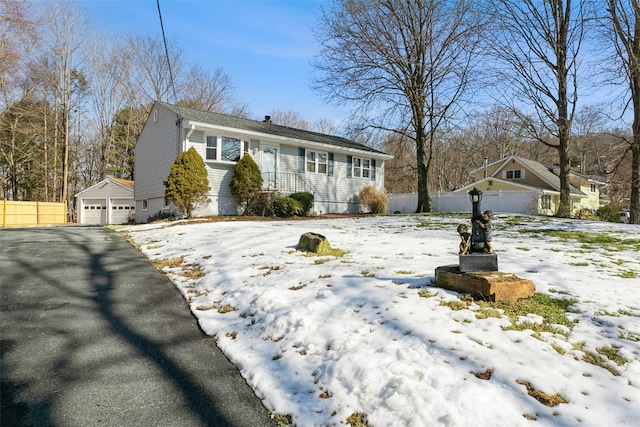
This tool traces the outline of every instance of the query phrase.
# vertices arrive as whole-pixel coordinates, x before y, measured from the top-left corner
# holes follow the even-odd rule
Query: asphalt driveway
[[[234,367],[217,348],[212,340],[201,332],[185,301],[174,286],[160,275],[121,235],[107,228],[71,226],[11,229],[0,229],[0,308],[1,392],[0,426],[230,426],[253,427],[274,425],[265,408]]]

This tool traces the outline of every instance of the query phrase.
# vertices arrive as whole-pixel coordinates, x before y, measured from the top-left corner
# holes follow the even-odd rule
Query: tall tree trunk
[[[635,224],[640,224],[640,66],[635,68],[635,72],[632,72],[632,94],[634,109],[634,119],[632,125],[633,139],[631,144],[632,160],[631,182],[630,203],[630,223]],[[640,21],[636,21],[637,40],[636,45],[640,51]]]

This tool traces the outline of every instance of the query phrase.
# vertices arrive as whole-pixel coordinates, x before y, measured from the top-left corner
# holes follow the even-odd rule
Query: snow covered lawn
[[[498,215],[494,220],[494,247],[498,253],[500,270],[534,281],[537,293],[563,300],[573,300],[566,315],[568,325],[549,325],[553,331],[534,331],[535,326],[545,322],[543,315],[531,313],[511,322],[503,311],[493,312],[480,302],[460,301],[460,294],[431,286],[436,266],[458,264],[457,224],[470,222],[462,217],[426,216],[401,216],[285,221],[232,221],[146,225],[128,227],[129,235],[151,261],[158,264],[183,294],[204,331],[217,339],[218,346],[237,367],[270,411],[298,426],[340,426],[361,417],[370,426],[604,426],[637,425],[640,419],[640,226],[594,222]],[[308,231],[324,234],[333,246],[347,252],[342,256],[309,256],[294,249],[301,234]]]

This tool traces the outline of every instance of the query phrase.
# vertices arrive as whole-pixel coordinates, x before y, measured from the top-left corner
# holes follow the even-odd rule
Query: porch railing
[[[298,192],[307,192],[314,194],[313,190],[304,180],[299,174],[291,173],[265,172],[267,173],[262,173],[263,183],[263,187],[265,190],[276,191],[286,195]]]

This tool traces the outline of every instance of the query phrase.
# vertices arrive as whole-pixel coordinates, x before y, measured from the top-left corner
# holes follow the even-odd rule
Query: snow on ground
[[[455,310],[445,304],[459,300],[460,294],[430,286],[438,266],[458,263],[456,225],[469,221],[459,217],[429,216],[400,216],[290,221],[233,221],[130,227],[129,234],[151,261],[177,260],[163,270],[185,296],[205,333],[215,337],[220,348],[238,368],[265,405],[274,414],[289,415],[296,426],[346,425],[350,414],[364,414],[369,426],[590,426],[637,425],[640,415],[640,226],[592,222],[499,215],[494,220],[494,246],[498,253],[500,270],[534,281],[538,293],[575,301],[566,317],[575,322],[572,328],[558,325],[556,333],[507,329],[511,324],[507,316],[480,318],[481,304],[473,302],[466,308]],[[308,231],[324,234],[333,246],[347,252],[342,256],[310,256],[295,250],[300,235]],[[546,407],[528,393],[528,389],[562,397],[567,402]],[[516,322],[542,322],[542,317],[532,313]]]

